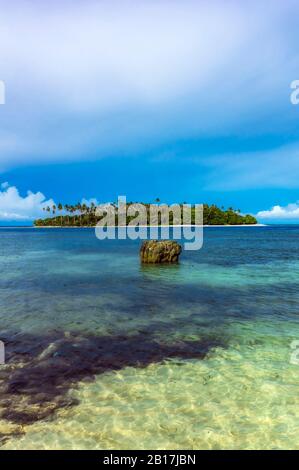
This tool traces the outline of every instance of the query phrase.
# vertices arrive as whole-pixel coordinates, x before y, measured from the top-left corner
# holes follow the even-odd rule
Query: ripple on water
[[[80,403],[74,408],[60,410],[51,421],[38,422],[26,427],[26,433],[20,437],[12,437],[4,444],[3,449],[21,448],[76,449],[128,449],[132,448],[157,449],[210,449],[227,448],[258,449],[299,448],[298,435],[299,411],[298,380],[298,366],[292,366],[285,360],[287,355],[286,344],[282,344],[274,349],[266,341],[252,349],[246,342],[237,350],[232,347],[227,349],[215,348],[202,360],[169,360],[164,363],[155,363],[141,369],[126,367],[120,371],[107,373],[97,377],[93,383],[80,382],[78,389],[70,392]]]

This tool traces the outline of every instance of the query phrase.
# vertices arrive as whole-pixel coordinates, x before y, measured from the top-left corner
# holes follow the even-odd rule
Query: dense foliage
[[[35,226],[39,227],[46,226],[77,226],[95,226],[100,219],[96,214],[96,207],[94,203],[89,206],[79,203],[75,205],[64,205],[60,204],[44,208],[45,214],[48,214],[48,217],[40,219],[34,221]],[[235,210],[231,207],[225,210],[214,205],[204,204],[203,221],[204,225],[232,225],[255,224],[257,223],[256,219],[251,215],[242,215],[239,210]],[[192,223],[194,223],[194,209],[192,209]],[[148,212],[150,204],[146,204]],[[132,218],[127,218],[128,223],[133,217]]]

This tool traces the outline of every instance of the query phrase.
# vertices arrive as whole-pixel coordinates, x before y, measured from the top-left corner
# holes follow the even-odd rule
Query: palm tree
[[[90,213],[91,211],[91,224],[92,226],[93,222],[95,223],[96,210],[96,206],[94,202],[91,202]]]
[[[83,211],[83,223],[85,219],[85,216],[88,212],[88,207],[84,202],[81,206],[80,204],[81,208],[82,213]],[[88,223],[88,218],[87,221]]]
[[[74,205],[70,205],[68,206],[69,208],[69,212],[73,215],[76,210]]]

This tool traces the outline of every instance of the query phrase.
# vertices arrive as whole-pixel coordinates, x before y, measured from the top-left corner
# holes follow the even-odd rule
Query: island
[[[44,208],[46,217],[35,220],[34,227],[94,227],[101,219],[96,212],[97,207],[93,202],[90,205],[78,203],[74,205],[68,204],[60,204],[56,205],[50,206]],[[203,225],[214,226],[219,225],[223,226],[252,225],[257,225],[257,221],[255,217],[249,214],[242,214],[240,209],[234,209],[230,207],[226,209],[223,207],[219,208],[216,204],[203,204]],[[195,209],[191,211],[191,224],[194,224],[195,216]],[[135,217],[127,217],[127,224]],[[147,208],[148,214],[150,205],[143,203]],[[172,225],[171,214],[170,215],[170,225]],[[129,202],[128,206],[135,203]],[[156,203],[160,202],[157,199]]]

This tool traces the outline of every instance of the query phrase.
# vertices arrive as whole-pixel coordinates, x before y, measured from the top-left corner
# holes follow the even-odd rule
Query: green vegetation
[[[77,227],[86,226],[95,226],[100,219],[96,214],[96,205],[92,202],[90,206],[83,204],[70,205],[68,204],[62,205],[60,202],[57,206],[47,207],[43,210],[50,215],[48,217],[34,221],[34,225],[38,227],[48,226],[67,227],[73,226]],[[251,215],[241,215],[240,210],[235,210],[231,207],[225,210],[214,205],[204,204],[204,208],[203,221],[204,225],[231,225],[256,224],[257,220]],[[193,207],[191,220],[194,224],[195,215],[195,210]],[[149,208],[150,204],[146,204],[148,215],[148,221],[149,219]],[[135,217],[127,217],[127,222],[128,222]],[[159,202],[158,197],[155,203]],[[128,203],[129,207],[132,203]],[[117,223],[117,215],[116,217],[116,225]]]

